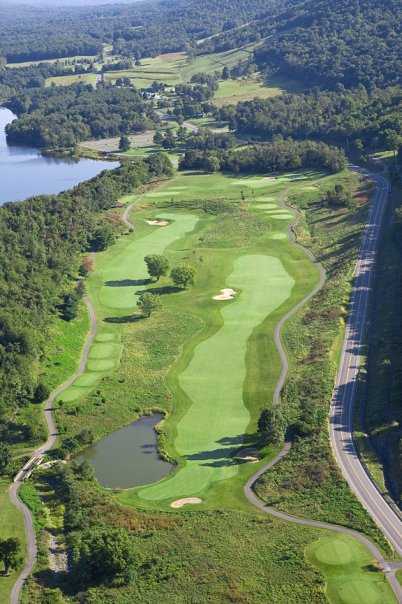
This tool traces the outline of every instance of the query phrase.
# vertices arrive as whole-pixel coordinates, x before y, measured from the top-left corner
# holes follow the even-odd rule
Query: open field
[[[240,102],[252,100],[255,98],[262,99],[270,98],[285,93],[302,92],[303,88],[301,85],[286,78],[278,76],[272,76],[267,84],[261,80],[260,75],[255,77],[245,78],[233,80],[233,79],[224,80],[219,83],[219,88],[214,97],[214,104],[219,107]]]
[[[63,86],[68,86],[76,83],[80,83],[91,84],[95,86],[100,76],[95,73],[90,73],[86,74],[76,74],[60,76],[56,76],[47,78],[46,83],[47,87],[54,85]]]
[[[322,537],[306,548],[306,558],[323,573],[327,582],[326,594],[331,604],[391,604],[395,602],[394,594],[384,576],[373,564],[371,557],[365,548],[355,540],[345,535],[333,535]]]

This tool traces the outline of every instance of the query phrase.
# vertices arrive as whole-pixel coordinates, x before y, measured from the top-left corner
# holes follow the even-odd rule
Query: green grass
[[[334,535],[321,538],[307,547],[306,554],[307,559],[323,573],[327,582],[326,594],[331,604],[391,604],[395,602],[395,597],[383,573],[373,565],[373,561],[367,550],[355,540],[345,535]]]
[[[70,321],[65,321],[58,317],[50,328],[49,341],[44,368],[43,380],[50,389],[54,388],[65,381],[76,369],[84,343],[86,335],[89,329],[89,320],[87,311],[85,305],[80,303],[79,307],[77,317]]]
[[[19,511],[12,505],[9,499],[8,492],[9,485],[7,481],[0,480],[0,538],[5,539],[11,537],[18,538],[22,544],[23,552],[25,547],[25,536],[23,518]],[[0,574],[0,602],[8,603],[11,590],[19,571],[11,573],[8,578]]]
[[[60,86],[69,86],[76,83],[80,83],[91,84],[95,87],[98,77],[98,75],[94,73],[90,73],[86,74],[75,74],[59,76],[55,76],[47,78],[44,86],[49,87],[53,85]]]
[[[243,445],[243,436],[249,422],[249,413],[243,403],[243,386],[247,370],[245,362],[248,341],[254,329],[273,311],[290,297],[294,282],[277,258],[261,255],[244,255],[236,259],[233,272],[229,275],[226,285],[235,288],[239,293],[236,299],[224,305],[222,312],[222,327],[212,336],[198,345],[188,366],[179,376],[179,385],[192,403],[188,412],[178,424],[175,444],[178,454],[186,459],[186,465],[170,479],[140,491],[139,496],[148,500],[160,500],[192,495],[205,491],[212,482],[227,479],[237,473],[238,467],[231,459],[236,450]]]
[[[390,550],[382,535],[360,504],[351,493],[335,464],[329,445],[327,429],[328,408],[331,398],[337,365],[338,351],[341,340],[338,336],[343,333],[343,320],[350,290],[350,284],[366,214],[367,191],[359,190],[359,182],[348,173],[314,180],[311,187],[292,185],[287,192],[292,203],[304,209],[305,218],[298,229],[298,237],[323,263],[328,273],[328,279],[323,289],[294,317],[288,321],[284,331],[284,338],[290,361],[290,373],[282,395],[283,410],[290,425],[306,416],[312,427],[307,437],[295,441],[289,455],[261,478],[257,485],[257,494],[270,505],[298,516],[337,523],[363,531],[374,539],[389,555]],[[315,202],[320,196],[320,191],[334,186],[336,179],[357,190],[357,197],[361,202],[356,211],[340,210],[330,210]]]
[[[234,104],[245,101],[252,100],[256,98],[264,99],[279,95],[283,92],[281,88],[273,86],[265,86],[259,79],[253,78],[233,80],[232,79],[220,81],[218,90],[215,94],[214,99],[214,104],[220,107],[230,104]]]

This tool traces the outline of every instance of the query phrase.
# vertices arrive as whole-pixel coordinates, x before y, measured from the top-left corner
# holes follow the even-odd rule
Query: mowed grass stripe
[[[234,263],[234,269],[227,281],[227,286],[241,291],[236,299],[222,307],[223,326],[212,336],[198,345],[189,364],[179,377],[179,384],[193,404],[177,426],[177,436],[175,444],[178,453],[186,459],[186,465],[170,478],[139,492],[140,497],[149,500],[162,500],[194,495],[206,489],[213,482],[229,478],[237,473],[239,467],[233,460],[233,454],[241,445],[251,416],[243,403],[243,386],[247,371],[246,362],[247,343],[254,329],[271,313],[289,298],[295,282],[287,272],[278,258],[257,254],[240,256]]]

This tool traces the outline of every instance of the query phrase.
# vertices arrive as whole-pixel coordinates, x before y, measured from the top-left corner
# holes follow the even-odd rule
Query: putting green
[[[144,259],[147,254],[162,254],[167,247],[174,242],[193,230],[198,220],[197,216],[189,214],[164,214],[157,216],[161,219],[171,221],[169,226],[156,230],[151,227],[148,235],[140,239],[135,239],[127,245],[122,248],[118,254],[114,254],[111,258],[98,273],[104,284],[99,293],[99,300],[103,307],[114,309],[135,309],[137,301],[135,294],[140,291],[144,290],[148,276]]]
[[[327,598],[333,604],[395,604],[395,599],[392,591],[383,573],[375,568],[371,555],[358,541],[346,535],[330,535],[312,543],[306,550],[306,557],[311,563],[319,568],[326,578],[327,584]]]
[[[233,271],[227,281],[227,286],[240,292],[234,301],[221,307],[223,325],[215,334],[197,346],[189,364],[179,377],[179,384],[192,403],[186,414],[177,425],[176,450],[186,461],[184,467],[171,477],[155,485],[141,489],[138,496],[147,500],[161,500],[192,496],[206,489],[211,483],[231,477],[237,473],[238,466],[232,455],[242,446],[243,437],[249,421],[249,413],[243,402],[243,386],[247,371],[246,362],[247,342],[253,331],[265,318],[288,299],[295,283],[278,258],[262,255],[243,255],[235,261]]]

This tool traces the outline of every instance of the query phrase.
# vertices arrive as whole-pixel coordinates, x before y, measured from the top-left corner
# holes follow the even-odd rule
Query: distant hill
[[[402,71],[402,13],[400,0],[313,0],[301,1],[290,0],[282,3],[283,10],[274,12],[262,19],[253,20],[244,26],[223,33],[198,45],[198,52],[211,52],[227,50],[261,39],[266,41],[256,50],[256,60],[261,70],[266,71],[268,75],[277,72],[310,85],[318,85],[333,88],[337,83],[351,88],[361,83],[367,87],[400,84]]]

